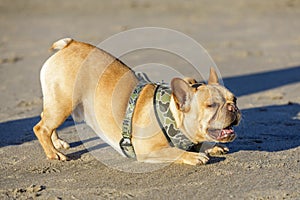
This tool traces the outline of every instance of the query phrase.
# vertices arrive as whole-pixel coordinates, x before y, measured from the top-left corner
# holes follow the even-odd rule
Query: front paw
[[[219,144],[215,144],[213,147],[205,150],[205,153],[211,156],[218,155],[222,155],[228,153],[229,151],[228,147],[227,147],[224,145]]]
[[[184,164],[195,165],[199,165],[206,164],[208,162],[209,158],[206,154],[201,152],[199,153],[189,152],[185,152],[183,156],[182,157],[182,161]]]

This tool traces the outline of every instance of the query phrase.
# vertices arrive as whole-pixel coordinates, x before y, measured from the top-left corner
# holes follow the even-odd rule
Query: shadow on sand
[[[242,122],[239,127],[235,128],[238,134],[238,136],[236,140],[228,145],[233,152],[241,150],[254,150],[271,152],[285,150],[300,146],[300,105],[297,103],[290,102],[285,105],[273,105],[242,110],[243,118]],[[283,69],[247,75],[238,76],[224,79],[224,84],[239,97],[240,96],[247,95],[283,86],[300,82],[300,66]]]
[[[223,80],[226,87],[228,88],[238,97],[272,89],[286,85],[295,83],[300,82],[300,65],[295,67],[291,67],[278,70],[269,71],[265,72],[251,74],[225,78]]]
[[[276,105],[257,108],[247,109],[243,110],[243,121],[240,126],[235,128],[238,135],[237,139],[233,142],[228,145],[232,153],[233,152],[244,150],[265,151],[270,152],[286,150],[300,146],[300,104],[294,103],[289,103],[285,105]]]
[[[1,122],[0,125],[0,148],[4,146],[12,145],[16,145],[31,141],[37,139],[34,134],[32,128],[39,122],[40,118],[40,116],[35,116],[35,117],[13,120],[5,122]],[[58,130],[74,125],[73,119],[70,116],[59,128]]]
[[[300,124],[299,119],[300,105],[296,103],[291,103],[286,105],[278,105],[256,108],[242,110],[244,120],[240,126],[236,128],[237,132],[239,133],[238,137],[233,143],[229,144],[231,150],[236,151],[242,150],[275,151],[287,150],[288,149],[300,146]],[[300,66],[277,70],[247,75],[225,78],[224,81],[225,85],[239,97],[240,96],[246,95],[263,91],[294,83],[300,82]],[[0,147],[11,145],[16,145],[35,140],[36,138],[31,128],[39,121],[40,116],[15,120],[0,123]],[[59,129],[74,125],[73,120],[69,117],[64,124]],[[77,157],[87,152],[88,151],[83,151],[80,154],[76,153],[70,157]],[[70,146],[80,145],[81,141],[76,143]]]

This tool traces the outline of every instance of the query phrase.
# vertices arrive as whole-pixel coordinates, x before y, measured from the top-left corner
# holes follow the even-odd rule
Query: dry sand
[[[262,1],[258,0],[200,1],[124,1],[57,1],[22,1],[0,0],[0,122],[0,199],[172,199],[300,199],[300,92],[300,1],[292,0]],[[108,37],[121,31],[143,26],[154,26],[170,28],[186,33],[204,46],[218,65],[226,86],[236,93],[240,107],[243,113],[243,121],[237,130],[239,137],[228,146],[232,149],[228,155],[212,158],[209,164],[204,166],[170,165],[148,173],[128,173],[108,167],[97,160],[82,144],[70,118],[59,131],[60,136],[70,143],[72,148],[65,153],[73,159],[67,162],[48,161],[31,129],[39,119],[39,115],[42,109],[41,90],[39,80],[39,71],[43,63],[51,54],[48,50],[53,41],[67,36],[96,45]],[[139,55],[132,59],[139,60]]]

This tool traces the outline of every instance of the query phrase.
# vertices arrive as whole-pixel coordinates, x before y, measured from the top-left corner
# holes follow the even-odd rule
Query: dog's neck
[[[184,120],[184,113],[179,111],[177,108],[173,95],[172,94],[170,100],[170,104],[169,106],[175,121],[177,128],[181,130],[189,140],[190,140],[195,144],[199,143],[194,139],[195,137],[196,136],[192,134],[187,130],[183,124]]]

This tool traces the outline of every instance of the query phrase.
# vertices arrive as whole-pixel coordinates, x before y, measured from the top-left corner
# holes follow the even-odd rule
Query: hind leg
[[[45,108],[41,116],[42,118],[38,124],[33,128],[34,132],[38,139],[48,159],[65,160],[67,160],[67,157],[60,152],[55,148],[54,144],[58,147],[59,147],[58,142],[59,144],[62,140],[59,139],[56,132],[56,128],[60,126],[71,113],[71,108],[62,106],[58,106],[61,104],[52,104],[50,109]]]
[[[70,145],[66,142],[64,141],[60,138],[59,137],[56,130],[54,130],[51,136],[51,139],[53,144],[56,149],[69,149],[70,147]],[[41,116],[42,119],[43,117],[43,111],[40,116]]]
[[[70,145],[66,142],[64,141],[60,138],[59,138],[56,130],[54,130],[52,134],[51,139],[53,144],[56,149],[69,149],[70,147]]]

